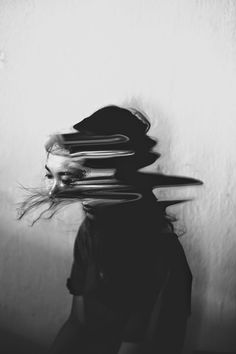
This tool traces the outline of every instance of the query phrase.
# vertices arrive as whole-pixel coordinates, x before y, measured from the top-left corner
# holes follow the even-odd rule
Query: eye
[[[70,178],[62,178],[62,182],[66,185],[69,185],[73,183],[73,180]]]
[[[76,173],[76,178],[79,179],[83,179],[86,175],[87,174],[86,170],[78,170]]]
[[[46,178],[51,179],[54,177],[50,174],[48,172],[45,176]]]

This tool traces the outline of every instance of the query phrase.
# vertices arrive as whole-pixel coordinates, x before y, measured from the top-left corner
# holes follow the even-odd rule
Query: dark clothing
[[[164,353],[180,353],[183,342],[187,317],[190,313],[191,285],[192,278],[183,249],[178,239],[158,208],[154,198],[133,203],[112,207],[104,207],[88,213],[79,230],[74,247],[74,260],[70,277],[67,283],[68,288],[73,295],[83,295],[85,302],[85,314],[89,331],[101,338],[105,332],[106,338],[114,338],[114,343],[143,341],[147,343],[147,347],[158,348]],[[168,335],[168,343],[165,341]]]

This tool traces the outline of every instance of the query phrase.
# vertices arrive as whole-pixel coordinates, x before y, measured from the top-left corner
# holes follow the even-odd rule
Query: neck
[[[82,202],[84,211],[88,214],[96,214],[102,211],[109,211],[116,210],[121,208],[125,210],[127,206],[127,208],[131,208],[141,206],[144,204],[151,204],[156,203],[156,198],[152,192],[149,191],[144,193],[139,193],[139,197],[135,199],[128,200],[120,199],[87,199]]]

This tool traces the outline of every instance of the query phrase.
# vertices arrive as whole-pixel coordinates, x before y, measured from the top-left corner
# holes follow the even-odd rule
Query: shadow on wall
[[[32,342],[28,339],[22,337],[16,334],[9,332],[5,330],[1,329],[0,332],[0,350],[1,354],[11,354],[15,353],[20,354],[40,354],[44,353],[46,349],[37,343]]]

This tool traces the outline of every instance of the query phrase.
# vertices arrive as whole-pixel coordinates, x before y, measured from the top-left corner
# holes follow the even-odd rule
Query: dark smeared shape
[[[137,120],[137,116],[127,109],[116,106],[115,105],[101,108],[88,117],[83,119],[82,121],[74,125],[73,128],[81,132],[89,133],[93,133],[97,135],[102,134],[108,135],[117,134],[123,134],[130,137],[138,139],[138,137],[146,134],[150,127],[150,123],[148,121],[145,117],[140,115]]]
[[[138,200],[142,198],[144,194],[149,193],[154,189],[166,187],[186,186],[193,185],[202,185],[201,181],[193,178],[178,176],[171,176],[155,173],[144,173],[137,171],[155,162],[160,156],[160,154],[152,150],[157,142],[146,134],[150,127],[148,120],[140,113],[136,111],[132,112],[126,109],[115,106],[108,106],[97,111],[73,126],[77,131],[73,133],[58,135],[53,138],[58,144],[62,148],[66,150],[75,167],[77,162],[81,169],[81,163],[86,171],[92,168],[100,172],[100,177],[94,177],[89,174],[84,173],[82,178],[74,179],[72,185],[61,190],[54,196],[57,198],[65,198],[90,199],[99,200],[102,202],[114,201],[122,203]],[[110,169],[114,170],[114,174],[111,177]]]
[[[151,125],[144,114],[134,109],[126,109],[115,106],[109,106],[101,109],[74,125],[75,132],[70,133],[53,135],[46,144],[45,148],[48,153],[65,156],[71,161],[71,167],[72,175],[70,184],[60,187],[52,196],[47,189],[26,188],[28,194],[19,207],[19,218],[39,208],[41,212],[34,222],[41,218],[50,218],[64,206],[76,201],[94,201],[96,206],[101,205],[125,204],[150,197],[153,190],[165,187],[173,187],[194,186],[203,184],[200,180],[181,176],[170,176],[158,173],[149,173],[139,172],[141,168],[151,165],[160,157],[159,153],[153,150],[157,143],[156,139],[151,138],[147,133]],[[159,201],[153,196],[154,200],[163,213],[168,206],[182,202],[185,200]]]

